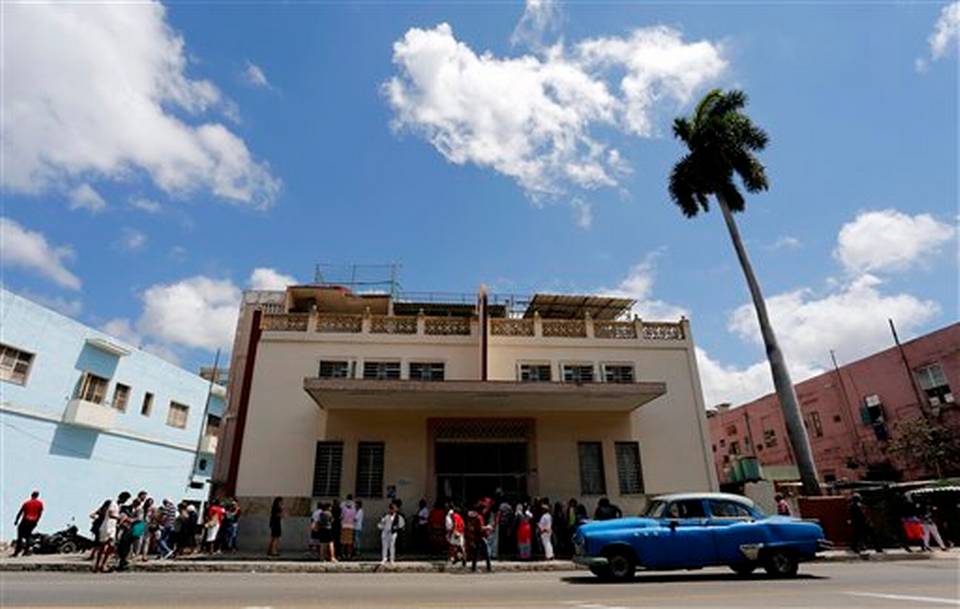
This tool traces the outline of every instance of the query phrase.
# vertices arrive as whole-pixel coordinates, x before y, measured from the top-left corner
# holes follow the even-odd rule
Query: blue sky
[[[718,213],[686,220],[666,196],[666,175],[683,151],[670,135],[669,123],[711,87],[744,88],[750,96],[749,112],[772,136],[765,160],[772,190],[750,197],[740,223],[797,381],[829,364],[829,348],[846,362],[889,344],[888,316],[910,337],[957,320],[958,4],[561,3],[542,0],[528,3],[205,4],[56,6],[4,4],[2,282],[10,288],[193,368],[210,361],[217,346],[229,347],[240,289],[312,278],[314,263],[400,263],[403,290],[472,292],[483,282],[500,292],[610,292],[634,296],[645,319],[691,316],[708,403],[754,397],[770,387],[741,272]]]

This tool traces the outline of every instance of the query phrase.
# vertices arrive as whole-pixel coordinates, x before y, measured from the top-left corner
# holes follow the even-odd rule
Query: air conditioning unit
[[[946,393],[943,397],[944,402],[949,403],[954,403],[955,401],[954,395],[951,393]]]
[[[873,394],[864,397],[864,402],[867,407],[872,407],[881,405],[881,401],[878,395]]]

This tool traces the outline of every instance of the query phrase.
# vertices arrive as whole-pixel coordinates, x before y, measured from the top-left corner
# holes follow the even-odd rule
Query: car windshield
[[[646,510],[643,515],[650,518],[658,518],[662,517],[666,506],[666,502],[661,500],[655,500],[649,504]]]

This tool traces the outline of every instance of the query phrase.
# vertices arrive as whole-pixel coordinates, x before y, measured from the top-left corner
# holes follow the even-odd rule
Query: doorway
[[[484,497],[494,497],[498,491],[509,501],[514,502],[527,496],[528,456],[528,442],[522,440],[514,441],[459,441],[438,440],[435,444],[436,497],[448,498],[462,506],[471,506]]]

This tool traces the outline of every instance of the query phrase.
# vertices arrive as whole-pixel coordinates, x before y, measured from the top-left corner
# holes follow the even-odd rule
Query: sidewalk
[[[299,552],[271,559],[261,555],[195,556],[172,560],[152,560],[145,563],[137,562],[131,564],[131,570],[150,572],[215,572],[312,573],[374,573],[458,573],[469,572],[469,567],[453,566],[443,561],[423,560],[403,560],[386,567],[375,561],[319,562]],[[5,557],[0,560],[0,572],[29,571],[89,572],[92,564],[84,559],[85,555],[44,555],[15,558]],[[861,556],[845,551],[823,552],[816,562],[877,562],[923,560],[960,560],[960,551],[925,553],[918,552],[908,553],[900,549],[890,549],[881,554],[870,552]],[[584,569],[568,560],[548,561],[495,561],[493,567],[496,572],[573,571]],[[478,564],[479,571],[483,569],[482,564]]]

